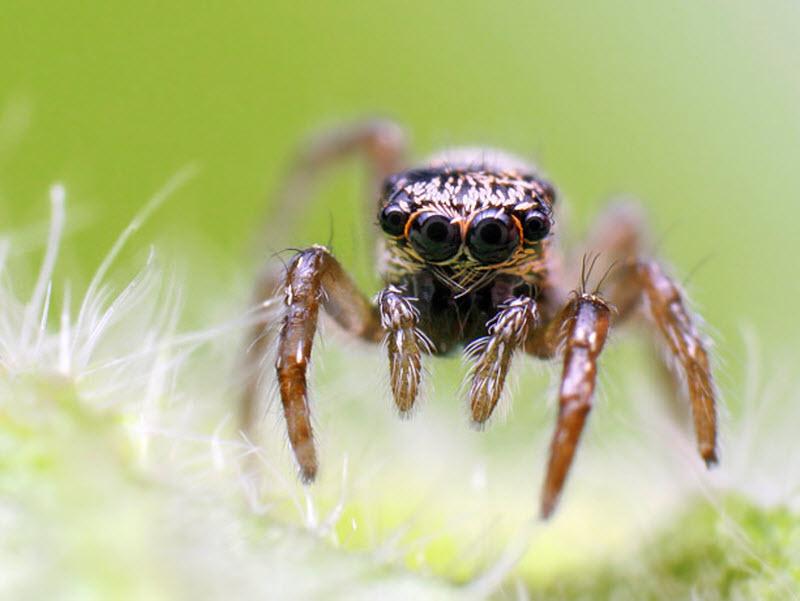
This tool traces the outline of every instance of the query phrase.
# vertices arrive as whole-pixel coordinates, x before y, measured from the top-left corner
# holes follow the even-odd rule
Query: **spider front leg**
[[[563,369],[559,391],[559,408],[556,428],[551,441],[549,461],[542,494],[541,513],[543,518],[549,517],[556,505],[572,463],[586,419],[592,407],[591,401],[596,382],[598,359],[606,340],[609,327],[611,311],[608,304],[598,295],[581,292],[574,295],[547,328],[546,338],[550,339],[555,347],[558,341],[563,341],[564,349]]]
[[[373,198],[383,178],[400,169],[404,161],[406,139],[402,129],[393,122],[384,120],[370,120],[357,122],[315,135],[300,148],[279,188],[276,192],[274,215],[265,229],[266,238],[272,245],[285,243],[286,233],[294,230],[293,222],[306,214],[303,210],[311,199],[315,183],[324,172],[348,157],[359,157],[366,162],[369,174],[369,199]],[[247,352],[243,358],[244,383],[240,406],[240,423],[243,432],[250,437],[255,437],[260,400],[261,359],[273,345],[274,333],[270,327],[270,315],[263,315],[248,333]],[[259,276],[255,291],[255,303],[263,303],[272,298],[281,281],[281,272],[269,265]]]
[[[281,400],[287,425],[288,437],[298,463],[302,480],[307,483],[314,480],[317,470],[317,462],[310,416],[306,375],[316,331],[320,305],[346,331],[364,340],[378,342],[382,336],[380,318],[375,308],[357,289],[353,281],[325,247],[315,246],[297,254],[287,268],[284,284],[284,296],[285,310],[279,334],[276,367]]]
[[[528,297],[515,297],[505,302],[488,325],[488,335],[473,342],[466,349],[467,355],[474,358],[475,362],[471,371],[472,381],[469,393],[471,411],[473,423],[479,426],[485,423],[491,415],[501,395],[509,368],[514,354],[523,348],[529,332],[535,325],[538,318],[536,301]]]

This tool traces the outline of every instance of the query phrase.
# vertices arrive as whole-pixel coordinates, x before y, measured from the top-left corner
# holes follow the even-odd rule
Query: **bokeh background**
[[[56,178],[68,182],[72,197],[86,210],[85,226],[72,244],[77,264],[87,273],[142,202],[182,165],[196,160],[204,171],[193,186],[172,199],[143,235],[197,242],[212,250],[216,261],[203,268],[223,280],[230,265],[260,259],[245,256],[268,198],[298,141],[317,128],[369,114],[393,117],[408,128],[418,155],[451,144],[497,145],[535,159],[560,187],[579,231],[613,195],[640,197],[652,214],[656,231],[664,234],[663,252],[685,273],[706,258],[692,293],[716,329],[728,340],[744,322],[753,322],[770,340],[790,342],[800,326],[793,313],[799,278],[792,277],[791,240],[798,211],[798,83],[797,3],[774,1],[763,2],[601,3],[559,6],[548,3],[227,3],[201,9],[192,4],[5,3],[0,33],[0,88],[5,109],[0,216],[5,229],[28,225],[45,215],[44,191]],[[340,182],[309,217],[309,239],[327,240],[330,220],[340,232],[356,218],[358,183]],[[351,265],[359,261],[343,239],[337,248]]]
[[[69,279],[75,291],[85,286],[113,241],[147,199],[186,163],[199,165],[199,175],[172,196],[126,248],[116,278],[123,282],[152,243],[180,267],[187,293],[184,326],[197,328],[212,319],[245,311],[250,278],[269,254],[258,234],[270,214],[271,197],[299,142],[315,130],[366,116],[390,117],[407,127],[417,157],[454,143],[499,146],[534,160],[558,186],[576,240],[611,198],[636,197],[648,209],[659,249],[687,285],[714,338],[719,377],[731,421],[739,414],[754,343],[768,375],[773,364],[785,376],[800,330],[796,304],[800,288],[795,257],[800,213],[800,77],[800,4],[787,0],[756,2],[411,2],[228,2],[202,6],[196,3],[4,2],[0,22],[0,229],[12,239],[12,258],[32,269],[17,269],[14,282],[22,291],[33,284],[47,220],[47,188],[59,180],[68,190],[68,230],[54,289]],[[363,220],[364,172],[350,161],[327,177],[311,210],[300,218],[294,245],[329,241],[368,292],[378,290],[370,248],[356,235]],[[520,373],[513,415],[480,440],[465,431],[463,444],[506,461],[543,462],[528,445],[528,431],[547,432],[553,405],[535,401],[549,393],[542,370]],[[450,415],[448,427],[468,429],[455,391],[465,368],[455,360],[433,364],[434,413]],[[624,393],[631,374],[646,368],[634,348],[610,351],[603,408],[638,404]],[[316,396],[348,396],[340,375],[357,367],[328,348]],[[356,430],[370,394],[343,401],[344,418],[326,403],[320,415],[320,427]],[[633,427],[619,408],[605,428],[598,414],[598,431],[631,441]],[[435,572],[463,580],[470,572],[436,564],[449,550],[441,548],[428,559]],[[432,435],[435,423],[422,416],[418,432],[403,423],[403,437]],[[513,474],[532,474],[525,498],[533,500],[540,473],[526,464]],[[564,526],[579,539],[594,515]],[[383,476],[386,487],[399,486],[395,472]],[[533,571],[543,562],[532,556],[526,560]],[[386,523],[403,521],[389,510]],[[594,446],[608,445],[597,433]],[[277,420],[269,433],[281,434]]]

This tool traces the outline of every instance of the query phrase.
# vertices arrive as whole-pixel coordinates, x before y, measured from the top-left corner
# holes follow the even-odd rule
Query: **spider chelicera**
[[[462,347],[472,363],[468,393],[472,421],[480,427],[489,419],[501,396],[510,364],[521,352],[542,359],[562,358],[563,367],[558,394],[559,410],[541,499],[541,515],[547,518],[554,510],[569,470],[592,402],[598,363],[609,329],[640,315],[653,325],[647,330],[660,342],[674,367],[674,382],[685,387],[691,406],[699,453],[709,467],[717,462],[715,391],[705,344],[678,286],[659,263],[645,255],[642,220],[631,206],[613,207],[596,225],[574,268],[568,268],[556,244],[556,190],[521,159],[497,151],[463,149],[435,155],[418,168],[407,169],[403,162],[405,140],[402,130],[391,122],[375,121],[358,123],[313,139],[300,155],[286,187],[287,201],[296,202],[319,171],[345,155],[361,155],[370,165],[378,203],[372,209],[380,229],[380,269],[384,286],[372,301],[361,293],[328,248],[316,245],[296,253],[278,277],[273,269],[265,270],[256,289],[259,303],[279,289],[283,295],[283,311],[277,338],[276,374],[289,438],[303,482],[313,482],[318,468],[308,401],[307,372],[321,308],[348,333],[370,343],[383,344],[388,354],[391,390],[400,415],[408,415],[418,398],[424,355],[447,355]],[[252,330],[247,359],[251,364],[242,405],[243,428],[251,431],[256,421],[258,366],[271,344],[269,324],[265,319]],[[588,285],[594,271],[594,288]]]

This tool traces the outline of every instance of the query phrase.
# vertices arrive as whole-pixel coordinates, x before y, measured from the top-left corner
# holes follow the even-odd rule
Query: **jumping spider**
[[[446,355],[462,347],[473,364],[468,395],[473,423],[482,426],[491,415],[501,395],[512,359],[520,350],[543,360],[562,356],[563,368],[558,395],[559,409],[542,496],[541,515],[547,518],[555,508],[589,412],[596,381],[597,362],[610,328],[640,314],[653,325],[647,330],[662,343],[675,366],[674,384],[686,383],[700,455],[709,467],[717,461],[715,392],[705,344],[677,286],[658,262],[643,255],[643,227],[631,207],[616,208],[598,223],[575,269],[564,269],[556,242],[556,190],[527,164],[507,154],[483,150],[451,151],[431,158],[420,168],[403,168],[404,135],[396,125],[384,121],[362,123],[316,138],[299,157],[286,192],[294,204],[318,171],[340,157],[359,153],[370,165],[378,195],[374,213],[381,231],[380,268],[384,286],[372,302],[361,293],[328,248],[316,245],[296,253],[280,275],[284,307],[277,343],[276,372],[289,438],[304,483],[315,480],[317,465],[305,379],[321,307],[347,332],[370,343],[383,344],[388,352],[391,390],[401,416],[411,411],[419,392],[423,355]],[[264,320],[253,329],[248,359],[252,367],[242,404],[245,429],[254,427],[259,362],[269,347],[269,324]],[[266,270],[256,291],[260,302],[277,287],[274,271]],[[600,281],[591,291],[587,286],[593,266]]]

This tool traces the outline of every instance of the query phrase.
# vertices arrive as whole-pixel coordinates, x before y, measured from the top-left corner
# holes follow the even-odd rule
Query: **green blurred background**
[[[691,293],[722,341],[736,341],[740,326],[753,323],[768,345],[787,346],[800,332],[794,301],[800,289],[793,261],[800,182],[800,79],[799,4],[773,0],[766,2],[435,3],[423,2],[252,2],[198,3],[4,2],[0,22],[0,102],[0,223],[4,232],[46,219],[46,188],[56,179],[66,182],[76,227],[67,244],[73,271],[87,276],[138,207],[182,165],[197,161],[202,174],[167,203],[139,239],[195,249],[203,259],[190,268],[205,281],[229,282],[232,270],[249,274],[262,257],[252,252],[270,195],[298,140],[318,127],[365,115],[391,116],[409,128],[417,157],[447,144],[490,144],[533,158],[561,189],[576,233],[580,233],[611,196],[629,194],[644,200],[665,254],[684,276],[700,265],[692,280]],[[358,222],[362,179],[353,165],[331,181],[296,242],[327,241],[333,224],[335,249],[366,283],[372,257],[342,234]]]
[[[0,12],[0,233],[10,233],[17,260],[32,269],[14,271],[15,287],[28,290],[43,248],[49,184],[60,179],[67,186],[70,227],[57,272],[59,292],[67,278],[81,291],[120,231],[148,198],[185,164],[197,163],[200,174],[167,201],[124,253],[123,262],[132,271],[149,243],[187,272],[186,326],[209,323],[209,305],[222,309],[223,319],[242,313],[253,273],[269,254],[258,235],[269,214],[270,197],[298,142],[314,130],[365,116],[390,116],[408,128],[417,157],[451,144],[495,145],[534,159],[559,188],[576,240],[612,197],[638,197],[648,209],[659,248],[682,279],[691,276],[689,290],[717,342],[718,378],[734,415],[748,366],[742,328],[750,328],[769,361],[794,356],[800,327],[795,308],[800,286],[795,259],[800,182],[800,4],[787,0],[759,2],[414,2],[341,2],[322,3],[256,2],[195,3],[3,2]],[[435,363],[437,399],[405,430],[386,405],[379,406],[400,442],[442,439],[437,404],[456,443],[435,457],[444,475],[454,455],[465,454],[461,470],[471,470],[474,449],[489,450],[515,474],[489,489],[492,509],[527,516],[538,481],[521,459],[530,457],[532,430],[546,434],[552,417],[540,372],[522,376],[527,398],[515,399],[515,419],[472,438],[454,397],[464,369],[444,361]],[[570,483],[572,511],[528,562],[544,571],[582,545],[606,549],[627,517],[625,507],[596,501],[581,482],[624,482],[626,474],[609,474],[596,450],[616,452],[604,443],[622,430],[623,460],[638,456],[633,423],[610,410],[595,412],[579,477]],[[329,241],[369,292],[377,289],[371,250],[353,232],[363,223],[364,171],[352,161],[326,179],[314,207],[291,237],[295,245]],[[335,431],[350,446],[377,422],[373,387],[337,376],[352,368],[352,357],[328,353],[316,379],[320,397],[336,397],[336,403],[319,403],[318,417],[329,444]],[[463,501],[459,487],[429,506],[426,488],[417,482],[419,505],[407,503],[420,460],[410,454],[408,472],[383,465],[373,505],[382,535],[423,505],[436,520]],[[634,346],[617,345],[606,354],[602,397],[606,406],[634,405],[642,398],[625,394]],[[670,475],[641,469],[662,484],[640,483],[656,498],[671,487]],[[454,554],[440,549],[426,560],[435,570],[466,579],[461,569],[436,567]],[[398,450],[376,434],[364,447]],[[326,455],[328,480],[337,480],[335,458]],[[677,571],[686,576],[683,550],[676,554]],[[594,536],[597,520],[606,520],[602,536]],[[669,464],[683,469],[671,448]],[[356,536],[350,547],[369,546]],[[286,452],[280,464],[292,470]],[[723,444],[730,444],[723,419]]]

